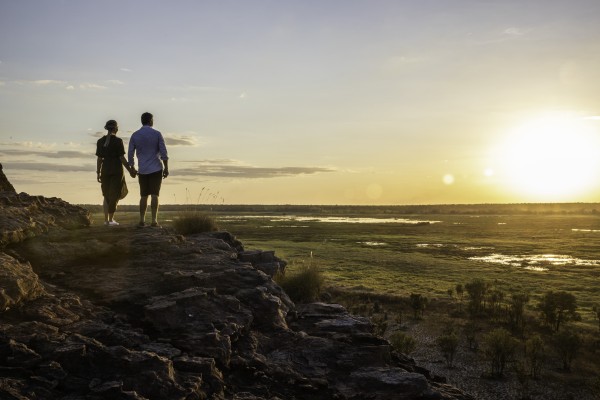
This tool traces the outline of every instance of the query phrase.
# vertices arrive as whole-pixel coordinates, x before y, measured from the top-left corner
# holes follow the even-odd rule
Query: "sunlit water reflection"
[[[567,255],[555,254],[512,255],[508,255],[499,253],[486,254],[488,255],[472,256],[465,257],[469,260],[509,266],[520,267],[527,270],[541,272],[548,271],[550,267],[573,266],[581,266],[585,267],[594,266],[600,266],[600,260],[590,259],[583,259]],[[443,249],[464,251],[469,252],[493,251],[495,247],[487,246],[461,246],[453,244],[427,243],[416,244],[416,248],[443,250]]]
[[[481,256],[469,257],[468,259],[476,261],[481,261],[510,266],[523,267],[524,269],[536,271],[547,271],[549,266],[600,266],[600,260],[588,260],[566,255],[549,254],[527,255],[507,255],[495,253],[485,256]]]
[[[371,224],[376,224],[380,223],[387,224],[399,224],[422,225],[438,223],[443,221],[431,220],[421,220],[401,218],[379,218],[357,217],[328,217],[306,216],[275,216],[262,215],[244,216],[228,216],[218,219],[223,222],[231,222],[255,219],[264,219],[270,222],[285,222],[289,221],[304,222],[344,223]]]

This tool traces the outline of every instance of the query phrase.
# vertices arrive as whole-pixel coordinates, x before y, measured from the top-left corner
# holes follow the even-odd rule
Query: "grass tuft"
[[[207,232],[217,231],[218,227],[214,218],[209,215],[196,211],[186,211],[188,212],[183,212],[173,220],[173,226],[179,233],[184,235]]]
[[[292,273],[277,275],[275,278],[276,282],[281,286],[288,295],[292,301],[300,303],[307,303],[316,301],[319,299],[324,283],[324,279],[320,270],[317,266],[310,266],[304,267]]]

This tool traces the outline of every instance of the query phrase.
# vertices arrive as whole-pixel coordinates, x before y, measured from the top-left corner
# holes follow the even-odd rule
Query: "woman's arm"
[[[97,181],[100,182],[101,182],[101,169],[103,161],[103,158],[98,156],[97,159]]]
[[[135,178],[137,174],[137,172],[134,167],[129,165],[126,158],[125,159],[124,155],[120,155],[120,160],[123,166],[127,169],[129,173],[132,178]]]

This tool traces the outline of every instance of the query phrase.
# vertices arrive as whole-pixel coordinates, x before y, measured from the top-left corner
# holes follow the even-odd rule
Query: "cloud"
[[[198,146],[198,138],[190,134],[172,134],[168,133],[164,135],[164,139],[167,146]]]
[[[13,149],[0,149],[0,154],[4,155],[21,156],[39,156],[49,158],[89,158],[94,156],[93,151],[87,152],[78,151],[74,150],[50,151],[37,151],[33,150]]]
[[[107,80],[106,82],[110,84],[119,85],[123,85],[124,83],[124,82],[119,80],[113,79],[111,80]]]
[[[247,96],[246,92],[242,92],[239,96],[240,99],[243,99],[247,97]]]
[[[516,37],[526,35],[529,31],[530,30],[525,30],[520,28],[514,27],[509,27],[503,31],[503,34],[506,35]]]
[[[67,83],[65,81],[57,80],[52,80],[44,79],[42,80],[35,80],[30,82],[34,84],[35,85],[43,86],[50,85],[59,84],[63,84]]]
[[[79,85],[79,88],[83,90],[91,89],[92,90],[102,90],[107,89],[107,87],[93,83],[83,83]]]
[[[0,86],[5,86],[5,82],[1,81],[0,82]]]
[[[72,85],[69,85],[64,89],[69,90],[73,90],[76,88]]]
[[[132,70],[128,68],[120,68],[121,71],[126,72],[132,72]]]
[[[405,56],[398,55],[392,56],[386,59],[383,64],[383,70],[388,72],[392,72],[400,70],[407,66],[413,65],[417,64],[423,60],[419,59],[421,58]]]
[[[23,170],[30,171],[59,172],[89,172],[95,170],[95,165],[90,163],[86,165],[70,165],[47,163],[25,162],[4,162],[3,166],[5,170]]]
[[[4,142],[0,143],[0,145],[5,146],[23,147],[28,148],[50,149],[54,148],[56,146],[54,143],[50,144],[46,143],[29,141],[24,141],[20,142]]]
[[[64,151],[58,151],[55,153],[50,153],[42,154],[42,156],[50,158],[88,158],[93,155],[93,151],[87,152],[78,151],[72,150],[66,150]]]
[[[173,170],[173,176],[203,176],[250,179],[263,178],[271,178],[288,177],[302,175],[309,175],[319,173],[335,172],[333,168],[315,167],[262,167],[239,165],[232,165],[230,160],[223,164],[213,163],[205,159],[202,164],[191,167]]]

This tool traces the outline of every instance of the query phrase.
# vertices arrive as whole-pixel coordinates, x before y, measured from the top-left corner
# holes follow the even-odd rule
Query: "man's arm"
[[[164,166],[163,171],[163,178],[165,178],[169,175],[168,164],[168,160],[166,159],[164,160],[162,160]]]
[[[163,178],[165,178],[169,175],[168,164],[168,155],[164,139],[161,133],[159,131],[159,149],[160,159],[162,160],[164,168],[163,169]]]
[[[119,157],[122,164],[127,170],[132,178],[135,178],[137,174],[137,172],[133,166],[130,166],[124,156],[123,155]]]
[[[134,167],[134,159],[135,143],[134,136],[132,135],[129,142],[128,149],[128,162],[130,166],[130,167]]]

